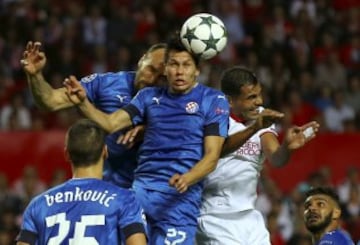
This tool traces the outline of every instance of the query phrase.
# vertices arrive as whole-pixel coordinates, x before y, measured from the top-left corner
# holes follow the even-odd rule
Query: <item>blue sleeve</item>
[[[220,94],[216,94],[215,97],[211,97],[211,103],[208,103],[208,107],[206,117],[206,121],[205,136],[213,135],[218,136],[227,137],[228,133],[229,115],[229,105],[228,101],[224,95]]]
[[[135,197],[134,193],[133,192],[129,192],[129,194],[126,199],[126,201],[124,205],[120,215],[120,219],[118,224],[123,233],[125,237],[125,239],[132,235],[133,234],[138,233],[142,233],[146,234],[145,229],[146,224],[146,220],[144,212],[140,205],[140,204]]]
[[[16,239],[18,241],[25,242],[31,244],[35,244],[36,240],[37,240],[38,230],[37,230],[35,222],[34,217],[38,217],[36,215],[36,211],[35,209],[36,203],[32,201],[28,206],[25,211],[23,215],[23,219],[20,233]]]
[[[81,85],[85,88],[88,99],[93,103],[97,100],[98,96],[98,91],[102,90],[101,89],[101,84],[102,76],[96,73],[95,73],[88,76],[84,77],[80,80]]]
[[[133,123],[133,125],[144,123],[144,119],[146,110],[147,99],[151,97],[150,88],[145,88],[141,90],[140,90],[131,101],[129,105],[125,106],[124,109],[125,110],[129,113]]]

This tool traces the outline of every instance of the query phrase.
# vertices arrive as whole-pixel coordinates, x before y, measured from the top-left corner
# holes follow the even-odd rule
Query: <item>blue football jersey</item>
[[[135,180],[136,184],[148,189],[158,190],[164,192],[176,192],[175,188],[169,186],[168,182],[171,177],[176,173],[182,174],[189,171],[203,156],[204,146],[204,137],[209,135],[227,137],[229,114],[229,105],[227,100],[223,93],[219,91],[198,83],[189,93],[180,95],[171,94],[166,88],[159,88],[155,87],[142,89],[124,109],[130,114],[134,124],[147,124],[144,137],[144,141],[139,150],[138,159],[138,167],[135,171]],[[191,186],[191,190],[201,191],[202,187],[202,182]]]
[[[93,74],[83,78],[80,81],[86,91],[88,99],[100,110],[106,113],[111,113],[121,108],[129,103],[135,94],[134,86],[135,72],[122,72],[113,73]],[[117,138],[125,131],[123,130],[107,136],[106,143],[108,147],[109,155],[108,159],[105,161],[104,172],[104,179],[122,187],[127,188],[131,187],[134,176],[133,174],[136,167],[136,155],[138,148],[138,146],[128,149],[121,145],[116,143]]]
[[[344,231],[340,229],[336,229],[336,230],[329,232],[328,232],[325,234],[323,236],[320,240],[316,245],[330,245],[328,244],[337,245],[354,245],[354,243],[348,234]]]
[[[32,200],[26,209],[23,216],[23,222],[20,234],[16,240],[31,243],[36,238],[36,245],[49,244],[120,244],[120,239],[125,239],[132,234],[145,231],[145,222],[141,208],[132,191],[118,187],[110,183],[96,179],[89,178],[87,179],[72,179],[57,187],[55,187],[36,197]]]

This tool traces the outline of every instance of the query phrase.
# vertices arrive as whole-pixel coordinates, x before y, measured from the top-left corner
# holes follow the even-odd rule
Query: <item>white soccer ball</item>
[[[194,53],[199,56],[203,59],[209,59],[215,56],[219,53],[225,48],[227,41],[227,32],[225,27],[222,21],[217,17],[211,14],[205,13],[200,13],[192,16],[187,19],[182,26],[180,33],[180,37],[183,44],[187,49],[190,52]]]

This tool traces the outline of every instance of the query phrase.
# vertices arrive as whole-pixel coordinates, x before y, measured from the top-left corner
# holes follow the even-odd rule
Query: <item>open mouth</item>
[[[320,216],[314,213],[307,216],[307,221],[310,223],[316,222],[320,217]]]

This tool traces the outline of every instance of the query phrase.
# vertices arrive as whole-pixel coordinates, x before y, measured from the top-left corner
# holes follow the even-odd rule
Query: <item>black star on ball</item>
[[[191,40],[196,39],[197,39],[197,38],[194,33],[195,33],[195,29],[197,28],[192,28],[192,29],[188,27],[187,26],[187,31],[186,31],[184,36],[182,37],[186,39],[187,39],[187,40],[190,45],[191,41]]]
[[[210,48],[215,50],[217,51],[216,43],[217,45],[217,42],[221,39],[214,38],[212,34],[211,34],[208,40],[207,39],[205,43],[206,45],[206,50],[210,49]]]
[[[218,24],[213,20],[212,16],[206,16],[208,17],[203,16],[199,17],[201,18],[201,21],[199,25],[204,24],[208,25],[210,28],[212,24]]]

